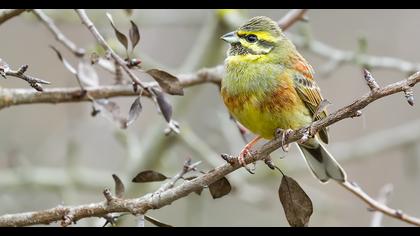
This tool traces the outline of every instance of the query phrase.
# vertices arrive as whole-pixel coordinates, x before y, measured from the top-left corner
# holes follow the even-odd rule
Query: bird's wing
[[[294,69],[295,73],[293,77],[295,89],[302,100],[313,116],[316,113],[323,99],[321,95],[320,90],[316,83],[313,79],[313,72],[311,67],[307,63],[301,62],[300,66]],[[325,128],[318,133],[320,137],[323,142],[328,143],[328,138],[327,129]],[[325,108],[312,119],[319,120],[327,116],[327,112]]]

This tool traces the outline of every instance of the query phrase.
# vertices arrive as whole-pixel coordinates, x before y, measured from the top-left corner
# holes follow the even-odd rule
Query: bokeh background
[[[187,158],[204,161],[200,168],[206,170],[223,163],[219,153],[237,154],[244,144],[221,101],[217,87],[211,83],[186,89],[184,97],[169,97],[174,107],[174,119],[180,123],[182,134],[166,136],[162,133],[167,125],[150,100],[142,99],[144,109],[137,121],[125,131],[101,116],[91,117],[91,105],[87,103],[22,105],[3,109],[0,114],[0,214],[40,210],[63,204],[76,205],[103,200],[102,189],[106,187],[114,188],[111,174],[116,173],[125,182],[128,197],[136,197],[157,189],[160,183],[138,184],[130,182],[136,173],[148,169],[157,170],[169,176],[178,172]],[[393,190],[387,201],[390,206],[420,217],[420,117],[418,106],[410,107],[401,93],[374,102],[363,110],[363,117],[345,120],[330,127],[331,142],[328,147],[345,169],[350,180],[355,180],[371,197],[376,197],[385,185],[392,184]],[[284,9],[227,11],[209,10],[134,10],[130,17],[124,10],[87,10],[88,14],[113,46],[119,47],[105,14],[111,12],[119,29],[127,33],[132,18],[138,25],[141,33],[141,41],[135,52],[143,61],[144,68],[163,68],[174,74],[194,72],[201,68],[214,66],[222,63],[227,46],[218,38],[234,28],[225,22],[240,22],[239,14],[244,19],[259,15],[265,15],[278,20],[289,10]],[[361,40],[367,41],[367,48],[363,53],[376,56],[400,58],[413,63],[419,62],[419,49],[420,31],[415,29],[420,18],[420,10],[310,10],[307,14],[309,21],[296,23],[287,33],[309,40],[317,40],[337,49],[358,52]],[[270,170],[263,163],[257,163],[257,175],[250,175],[243,168],[227,176],[234,188],[231,194],[214,201],[207,190],[200,195],[192,194],[161,209],[148,212],[149,215],[174,226],[288,226],[277,193],[281,178],[280,174]],[[76,63],[74,56],[58,43],[43,24],[30,13],[24,13],[0,26],[0,56],[14,68],[29,63],[29,74],[52,82],[51,87],[77,87],[76,80],[64,67],[48,45],[55,45],[71,63]],[[309,226],[370,226],[373,214],[364,203],[335,183],[320,184],[311,174],[294,146],[288,154],[277,151],[272,155],[276,164],[297,181],[312,199],[315,208]],[[331,112],[345,105],[369,91],[362,77],[360,64],[355,61],[344,63],[326,74],[324,68],[330,61],[305,47],[298,47],[314,68],[324,97],[332,101]],[[71,10],[45,10],[63,32],[79,46],[92,51],[95,47],[94,39]],[[409,74],[392,68],[375,68],[371,71],[381,86],[404,78]],[[27,84],[19,79],[0,80],[0,86],[6,88],[26,88]],[[104,219],[93,218],[79,221],[76,226],[101,226]],[[112,98],[120,105],[123,112],[127,112],[134,98]],[[382,226],[408,226],[402,222],[384,216]],[[99,69],[101,84],[113,84],[113,76]],[[120,225],[128,226],[136,224],[132,216],[124,216]],[[414,88],[415,94],[419,94],[419,88]]]

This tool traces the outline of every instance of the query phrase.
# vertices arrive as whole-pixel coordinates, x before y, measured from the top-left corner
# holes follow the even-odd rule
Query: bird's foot
[[[288,152],[289,150],[290,145],[289,144],[285,144],[287,141],[290,135],[293,131],[292,129],[288,129],[284,130],[280,129],[277,129],[276,134],[277,138],[281,133],[281,147],[284,152]]]
[[[245,146],[242,150],[238,157],[238,160],[239,164],[243,166],[249,173],[254,174],[255,174],[255,162],[252,164],[254,164],[254,168],[252,169],[250,169],[247,165],[245,161],[245,158],[251,155],[249,147]]]

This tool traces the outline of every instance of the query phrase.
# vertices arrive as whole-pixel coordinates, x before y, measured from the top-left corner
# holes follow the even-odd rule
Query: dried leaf
[[[140,33],[138,28],[136,24],[131,20],[131,27],[129,31],[129,34],[130,40],[132,44],[132,51],[136,47],[140,40]]]
[[[152,69],[145,72],[147,73],[153,77],[158,83],[163,90],[164,91],[172,95],[184,95],[183,89],[178,78],[172,75],[167,72],[157,69]]]
[[[156,219],[146,215],[144,215],[144,219],[148,221],[154,225],[160,227],[174,227],[170,225],[169,225],[159,221],[159,220]]]
[[[83,61],[80,61],[78,65],[78,68],[77,75],[81,83],[86,87],[95,87],[99,86],[99,78],[95,70],[91,64],[87,62]]]
[[[278,192],[281,203],[284,209],[285,214],[290,226],[295,227],[300,227],[307,226],[311,215],[313,212],[313,208],[311,200],[295,180],[285,175],[284,175],[282,179],[280,187]]]
[[[126,51],[128,51],[128,41],[126,36],[117,29],[114,22],[111,14],[107,12],[106,14],[110,22],[112,27],[113,27],[115,34],[119,42],[125,47]]]
[[[222,177],[222,178],[213,183],[208,186],[211,194],[214,200],[215,199],[220,198],[228,194],[231,190],[231,186],[229,182],[226,177]]]
[[[131,125],[139,116],[142,110],[142,106],[140,102],[140,97],[141,96],[137,97],[133,103],[130,108],[128,117],[127,122],[127,126]]]
[[[151,182],[157,182],[166,180],[168,177],[158,172],[151,170],[147,170],[139,173],[133,178],[132,182],[140,183]]]
[[[55,51],[57,55],[60,60],[69,71],[73,74],[77,76],[77,72],[75,68],[63,57],[59,50],[55,48],[56,47],[50,45],[51,48]]]
[[[125,188],[123,183],[119,177],[115,174],[112,175],[112,176],[114,180],[115,184],[115,193],[116,197],[121,198],[123,197],[125,192]]]
[[[172,111],[172,106],[166,99],[163,93],[153,88],[151,88],[156,97],[156,101],[162,114],[167,122],[170,123],[171,121],[172,115],[173,109]]]
[[[120,110],[120,107],[114,102],[107,99],[98,99],[100,100],[95,100],[93,103],[96,109],[100,111],[100,114],[104,115],[107,118],[111,120],[116,122],[121,128],[126,128],[127,120],[126,118],[122,117]]]

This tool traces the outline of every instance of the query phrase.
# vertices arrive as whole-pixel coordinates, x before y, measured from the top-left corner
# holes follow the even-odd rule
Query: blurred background
[[[157,189],[161,183],[131,184],[131,179],[141,170],[152,169],[170,176],[178,172],[187,158],[204,163],[199,167],[205,171],[223,163],[219,153],[238,154],[244,143],[221,100],[217,86],[209,83],[185,89],[184,97],[167,96],[174,107],[174,119],[180,123],[181,134],[165,136],[166,123],[149,99],[142,99],[143,111],[138,120],[126,130],[122,130],[113,123],[101,116],[92,117],[90,103],[21,105],[0,110],[0,214],[40,210],[62,205],[74,205],[102,201],[104,187],[114,188],[111,174],[117,174],[126,185],[126,197],[137,197]],[[420,10],[308,10],[308,21],[295,24],[286,32],[316,70],[316,78],[324,96],[333,103],[328,109],[333,112],[369,91],[363,79],[359,56],[374,55],[391,63],[387,67],[373,67],[371,71],[379,84],[384,85],[406,78],[411,72],[395,57],[417,65],[420,33],[414,26],[420,19]],[[369,195],[376,198],[383,187],[392,183],[393,189],[387,204],[415,216],[420,216],[420,110],[407,104],[403,94],[397,94],[377,101],[364,109],[362,117],[342,121],[330,127],[330,150],[347,172],[349,180],[356,181]],[[110,11],[120,31],[128,32],[131,18],[140,27],[141,41],[135,52],[142,61],[144,69],[161,68],[173,74],[194,72],[203,67],[211,67],[222,63],[228,46],[219,39],[221,35],[234,29],[234,23],[242,23],[251,16],[265,15],[278,20],[287,13],[286,9],[224,11],[218,10],[134,10],[130,16],[123,10],[88,10],[87,12],[105,38],[124,56],[123,48],[118,45],[105,14]],[[149,211],[148,215],[175,226],[288,226],[277,192],[281,178],[280,174],[267,168],[263,163],[258,163],[255,176],[242,169],[227,176],[233,187],[232,193],[214,201],[209,192],[204,190],[200,197],[194,193],[161,209]],[[77,83],[73,75],[67,71],[49,46],[54,44],[73,65],[77,60],[52,35],[42,23],[30,13],[24,13],[0,26],[0,56],[15,69],[24,64],[29,64],[28,74],[53,82],[49,87],[76,87]],[[272,154],[275,163],[298,182],[313,201],[314,209],[309,226],[370,226],[373,214],[364,203],[336,183],[321,184],[313,177],[293,144],[289,154],[278,151]],[[65,34],[79,46],[91,51],[95,49],[95,41],[72,10],[45,10]],[[330,59],[336,55],[331,48],[346,52],[355,52],[355,58],[342,63]],[[27,84],[17,79],[0,80],[0,86],[4,88],[28,88]],[[106,221],[98,218],[80,220],[75,226],[100,226]],[[119,104],[126,113],[135,97],[111,98]],[[97,67],[101,84],[113,84],[114,77]],[[382,226],[408,226],[402,222],[384,216]],[[129,226],[135,224],[134,217],[124,216],[119,224]],[[329,48],[314,47],[320,42]],[[415,95],[420,93],[419,88],[414,88]]]

